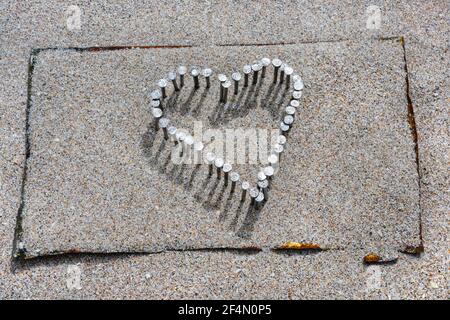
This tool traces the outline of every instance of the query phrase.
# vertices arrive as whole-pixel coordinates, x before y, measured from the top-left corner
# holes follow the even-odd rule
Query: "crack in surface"
[[[25,254],[25,249],[20,247],[19,243],[20,244],[22,240],[23,230],[22,224],[23,218],[23,212],[25,204],[25,188],[27,179],[28,165],[28,161],[30,154],[31,147],[29,134],[30,126],[29,121],[31,105],[32,105],[32,82],[36,56],[39,51],[36,49],[32,49],[30,55],[28,64],[27,93],[27,97],[25,117],[25,159],[23,163],[23,170],[21,183],[20,200],[16,221],[16,227],[14,233],[12,248],[12,258],[16,258],[21,257]]]
[[[406,250],[406,252],[420,253],[424,251],[424,247],[422,229],[422,215],[423,213],[421,204],[422,194],[422,180],[419,154],[418,135],[415,117],[414,108],[410,92],[410,88],[408,66],[406,52],[405,42],[405,38],[400,36],[400,42],[402,46],[404,57],[405,80],[406,84],[406,91],[408,119],[408,123],[410,128],[411,134],[414,144],[415,159],[416,165],[416,169],[418,177],[418,183],[419,197],[418,201],[419,207],[419,232],[420,244],[417,248]]]

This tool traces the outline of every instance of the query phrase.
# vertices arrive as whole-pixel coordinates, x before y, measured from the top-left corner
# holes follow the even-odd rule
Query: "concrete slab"
[[[347,39],[359,39],[363,41],[370,39],[381,39],[423,33],[432,39],[437,39],[440,32],[448,28],[445,18],[448,14],[449,8],[447,1],[433,1],[425,3],[416,0],[408,1],[354,1],[348,0],[333,2],[324,0],[312,1],[266,0],[258,1],[257,4],[245,1],[219,0],[212,3],[211,14],[212,36],[215,44],[266,44],[329,41],[339,41]]]
[[[304,7],[312,7],[309,1],[300,1],[293,15],[304,28],[284,29],[272,33],[272,39],[261,32],[255,39],[260,43],[282,39],[300,41],[326,40],[333,41],[343,37],[365,41],[373,36],[385,37],[405,35],[412,102],[414,107],[419,141],[421,187],[422,231],[425,251],[420,256],[400,255],[397,263],[365,266],[360,261],[367,251],[354,249],[332,250],[312,255],[278,255],[263,253],[255,255],[234,252],[188,251],[143,255],[87,255],[79,254],[40,258],[24,261],[11,258],[24,162],[24,134],[27,85],[27,67],[30,50],[37,47],[68,47],[124,45],[172,44],[171,36],[181,44],[209,45],[226,41],[217,36],[217,25],[205,23],[198,11],[205,12],[210,7],[197,1],[182,2],[178,15],[198,19],[199,33],[193,31],[184,19],[177,21],[183,27],[176,33],[170,34],[171,5],[157,1],[142,3],[119,1],[104,3],[76,1],[82,11],[82,29],[70,31],[66,25],[66,10],[71,3],[47,1],[7,2],[0,3],[0,76],[0,148],[3,156],[0,160],[0,299],[6,299],[149,298],[316,298],[448,299],[448,214],[449,210],[448,181],[448,98],[446,94],[448,62],[449,6],[446,0],[420,1],[339,1],[340,7],[333,3],[314,1],[314,12],[307,11],[309,21],[305,21]],[[380,30],[366,30],[366,10],[369,5],[380,6],[382,22]],[[256,41],[247,34],[253,29],[234,22],[232,26],[225,26],[228,35],[233,31],[242,36],[233,38],[239,43]],[[270,25],[284,14],[283,10],[275,10],[272,16],[254,16]],[[227,20],[229,6],[218,5],[213,12]],[[159,8],[159,16],[149,9],[152,3]],[[81,281],[79,286],[73,286],[78,273]],[[154,27],[157,19],[165,28]],[[335,13],[326,7],[335,7]],[[247,14],[241,10],[241,18]]]
[[[413,142],[408,128],[403,48],[397,40],[366,43],[350,42],[289,45],[284,46],[116,50],[99,52],[50,50],[41,52],[35,57],[30,115],[30,132],[31,154],[29,158],[23,216],[23,242],[28,256],[70,251],[87,252],[159,251],[170,249],[231,247],[277,247],[288,241],[316,244],[323,248],[361,247],[370,250],[396,250],[419,243],[419,208],[418,183]],[[305,95],[298,116],[298,123],[289,136],[287,150],[280,173],[275,179],[268,203],[261,211],[248,210],[249,203],[239,206],[239,195],[229,193],[229,188],[206,179],[206,168],[199,170],[192,166],[181,168],[172,164],[160,135],[154,135],[145,94],[150,85],[180,62],[203,66],[208,64],[228,73],[259,56],[285,56],[290,65],[301,72],[306,84]],[[263,105],[267,97],[262,94],[256,99],[245,99],[240,108],[246,110],[246,104],[255,103],[255,110],[210,121],[210,116],[217,113],[214,91],[205,96],[186,91],[169,108],[174,122],[187,127],[198,117],[208,127],[246,128],[250,125],[271,129],[279,122],[277,114],[271,118]],[[192,107],[202,102],[202,112],[186,111],[187,98]],[[236,167],[239,172],[251,172],[252,168],[246,165]]]
[[[52,0],[47,2],[22,3],[12,2],[2,4],[7,15],[0,23],[3,23],[1,38],[3,43],[7,43],[8,47],[25,48],[77,46],[111,46],[145,44],[154,46],[163,45],[190,45],[205,42],[208,37],[209,1],[201,0],[194,3],[189,1],[185,2],[155,1],[136,3],[122,0],[106,3],[82,0],[76,3],[65,3],[58,1]],[[46,12],[45,20],[37,17],[35,12]],[[134,30],[131,38],[129,32],[130,28]]]
[[[262,252],[256,253],[231,251],[170,252],[144,255],[109,255],[97,256],[73,255],[32,259],[16,269],[13,278],[16,284],[3,293],[5,298],[111,299],[249,299],[406,299],[447,298],[447,285],[445,274],[427,271],[445,268],[444,263],[431,263],[429,254],[419,258],[403,254],[396,264],[372,265],[365,265],[359,260],[364,251],[356,250],[349,251],[335,250],[314,254]],[[48,284],[52,284],[50,291]]]

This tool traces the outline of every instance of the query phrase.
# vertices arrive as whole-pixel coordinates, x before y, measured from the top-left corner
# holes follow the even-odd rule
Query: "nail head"
[[[243,73],[246,74],[250,74],[252,70],[252,67],[249,65],[244,65],[243,69]]]
[[[269,58],[263,58],[261,59],[261,63],[263,66],[267,66],[266,67],[270,65],[271,61]]]
[[[184,66],[179,66],[178,69],[178,73],[181,75],[183,75],[187,73],[187,68]]]
[[[295,108],[299,107],[299,101],[295,100],[291,100],[290,102],[290,106],[294,107]]]
[[[276,58],[272,60],[272,63],[274,67],[280,67],[282,65],[282,61],[280,59]]]
[[[239,81],[241,78],[241,74],[238,72],[236,72],[232,74],[232,79],[235,81]]]
[[[206,69],[203,69],[202,74],[204,77],[210,77],[212,74],[212,69],[208,68],[204,68]]]
[[[152,114],[154,118],[159,118],[161,117],[163,113],[161,109],[159,108],[152,108]]]
[[[165,88],[167,85],[167,81],[165,79],[161,79],[157,81],[159,82],[157,83],[160,88]]]

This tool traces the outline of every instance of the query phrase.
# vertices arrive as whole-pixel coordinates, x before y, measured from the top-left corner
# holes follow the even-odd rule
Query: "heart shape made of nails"
[[[225,74],[218,74],[217,78],[220,89],[220,93],[217,99],[220,107],[225,109],[230,107],[228,101],[232,95],[237,96],[241,90],[251,87],[255,88],[266,80],[270,82],[270,87],[284,88],[283,92],[288,93],[290,97],[288,105],[283,105],[279,123],[278,133],[267,160],[268,165],[261,168],[257,174],[257,183],[253,186],[247,181],[243,181],[240,174],[227,162],[221,157],[211,152],[203,153],[205,147],[202,141],[197,141],[187,132],[176,127],[174,121],[169,120],[165,114],[168,108],[174,104],[169,103],[171,97],[167,95],[169,83],[172,83],[172,95],[176,95],[186,87],[185,82],[189,70],[184,66],[179,66],[176,71],[169,72],[166,78],[160,79],[157,83],[159,89],[150,92],[151,106],[151,112],[155,122],[156,129],[163,130],[165,140],[171,140],[179,147],[182,154],[196,155],[197,159],[202,159],[204,163],[209,164],[209,175],[213,174],[214,168],[219,178],[223,171],[225,182],[231,181],[232,189],[238,185],[242,192],[241,201],[245,201],[247,194],[251,197],[251,204],[258,208],[268,199],[268,192],[272,178],[278,169],[281,155],[285,148],[287,135],[293,124],[304,86],[302,78],[289,66],[278,59],[264,58],[242,68],[243,76],[238,72],[232,73],[231,82]],[[207,92],[212,85],[213,71],[208,68],[200,69],[194,66],[190,71],[194,92],[201,88],[200,77],[204,78],[204,87]],[[268,67],[273,69],[273,75],[270,81],[269,77]]]

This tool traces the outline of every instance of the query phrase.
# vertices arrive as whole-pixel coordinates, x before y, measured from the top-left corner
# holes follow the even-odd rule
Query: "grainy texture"
[[[357,1],[332,3],[328,1],[273,1],[265,2],[272,10],[256,6],[249,8],[239,2],[208,2],[188,1],[175,5],[159,1],[113,1],[98,3],[91,1],[77,1],[81,14],[81,29],[69,30],[66,24],[68,3],[57,1],[4,1],[0,3],[0,167],[0,298],[254,298],[405,298],[422,299],[433,298],[448,299],[448,213],[450,209],[448,191],[448,102],[448,50],[450,6],[446,0],[424,1]],[[24,132],[26,115],[28,58],[33,47],[75,47],[129,45],[192,45],[206,47],[222,43],[241,44],[245,43],[314,42],[318,40],[334,42],[346,39],[363,42],[375,38],[404,36],[410,83],[410,93],[418,135],[419,173],[421,178],[420,197],[422,227],[421,231],[425,252],[417,256],[399,253],[397,262],[392,264],[366,266],[360,261],[369,252],[354,248],[321,252],[317,254],[283,255],[266,251],[254,254],[237,251],[217,252],[211,251],[201,252],[187,251],[145,255],[70,255],[38,258],[26,261],[12,259],[11,255],[18,208],[20,204],[23,167],[25,157]],[[375,30],[366,28],[367,7],[376,4],[381,10],[381,27]],[[292,18],[289,27],[282,26],[286,14]],[[248,9],[255,9],[258,13],[252,16]],[[74,279],[78,273],[80,277],[79,286]]]
[[[34,57],[30,117],[30,153],[24,201],[23,222],[23,243],[28,256],[68,251],[91,252],[152,252],[170,249],[234,247],[275,247],[289,241],[318,244],[323,248],[361,247],[367,250],[396,250],[419,245],[419,193],[413,141],[408,127],[403,50],[398,39],[360,44],[351,42],[260,47],[230,47],[222,49],[137,49],[95,52],[43,51]],[[270,199],[261,211],[249,210],[249,200],[241,205],[239,192],[231,193],[223,179],[208,178],[206,166],[178,165],[171,162],[169,143],[163,142],[161,133],[155,132],[148,106],[148,90],[179,61],[186,65],[213,65],[216,73],[234,70],[259,56],[286,57],[287,62],[302,74],[306,87],[280,166],[269,193]],[[276,129],[291,94],[283,85],[272,86],[272,69],[268,68],[265,80],[255,87],[250,87],[237,96],[231,95],[226,106],[218,104],[218,82],[214,74],[212,89],[192,91],[192,80],[187,77],[184,89],[165,104],[165,112],[175,125],[193,132],[192,121],[202,121],[203,129]],[[237,165],[236,169],[254,186],[259,165]],[[365,88],[369,81],[371,90]]]

